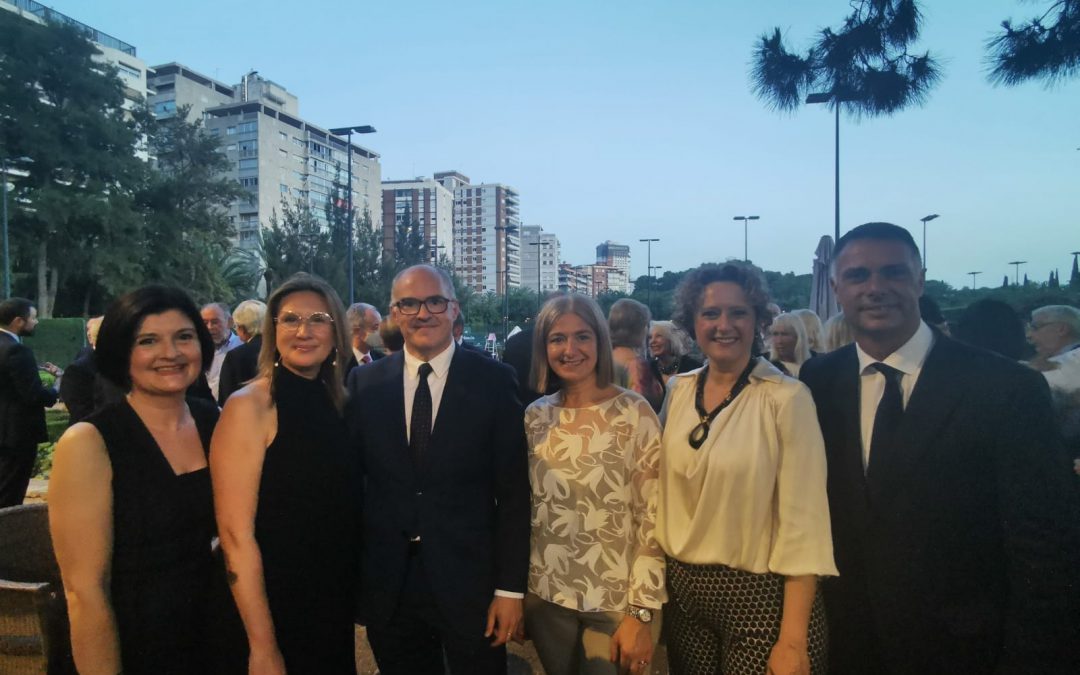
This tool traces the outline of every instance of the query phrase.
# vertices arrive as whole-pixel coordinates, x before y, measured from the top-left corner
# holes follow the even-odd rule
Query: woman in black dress
[[[151,285],[119,298],[107,311],[100,332],[95,356],[100,374],[128,393],[123,399],[107,406],[67,430],[57,445],[49,493],[50,528],[66,591],[75,663],[80,673],[172,674],[207,672],[207,613],[213,570],[211,548],[214,526],[207,451],[218,411],[211,403],[184,397],[188,388],[210,364],[214,346],[192,300],[181,290]]]
[[[212,442],[211,467],[218,523],[233,595],[245,625],[250,650],[249,673],[355,674],[353,580],[355,573],[355,505],[358,501],[351,480],[353,474],[341,412],[344,400],[342,369],[351,351],[342,303],[332,288],[317,277],[299,273],[285,282],[268,299],[258,377],[228,399]]]

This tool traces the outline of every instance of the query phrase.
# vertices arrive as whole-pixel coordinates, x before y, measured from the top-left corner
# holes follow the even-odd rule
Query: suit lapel
[[[408,456],[408,441],[404,397],[404,359],[403,352],[398,352],[390,357],[389,366],[386,370],[386,379],[382,388],[383,392],[383,404],[387,413],[384,419],[390,422],[388,429],[390,444],[396,454],[402,454],[407,460]],[[381,424],[377,418],[373,423]]]
[[[932,447],[942,428],[952,415],[962,396],[963,388],[955,383],[955,355],[949,338],[935,333],[935,343],[927,357],[894,438],[895,450],[884,455],[884,465],[875,467],[875,478],[869,482],[871,497],[875,503],[888,500],[896,491]]]
[[[446,433],[446,429],[452,426],[452,421],[465,413],[465,407],[467,399],[466,382],[467,378],[462,372],[465,368],[462,348],[456,348],[447,373],[447,381],[440,400],[438,415],[435,419],[429,444],[429,451],[433,451],[439,447],[439,442]]]
[[[869,516],[869,507],[863,461],[860,418],[859,365],[856,351],[853,345],[846,348],[836,372],[837,376],[834,381],[833,402],[837,427],[842,431],[838,444],[838,451],[834,457],[837,467],[830,466],[830,473],[835,471],[840,482],[851,494],[851,506],[858,509],[857,519],[865,524]]]

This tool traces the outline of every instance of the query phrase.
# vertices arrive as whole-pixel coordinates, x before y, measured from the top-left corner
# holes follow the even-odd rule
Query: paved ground
[[[509,662],[508,675],[544,675],[544,671],[540,664],[531,642],[527,642],[524,646],[511,643],[509,650]],[[357,648],[357,659],[358,675],[374,675],[378,672],[366,639],[366,632],[362,627],[358,627],[356,636]],[[665,649],[661,646],[657,649],[652,670],[652,675],[668,675],[668,669]]]

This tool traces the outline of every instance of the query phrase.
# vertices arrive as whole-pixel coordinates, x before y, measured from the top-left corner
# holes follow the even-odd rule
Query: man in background
[[[258,359],[262,344],[261,332],[266,310],[266,304],[257,300],[246,300],[237,305],[232,315],[237,335],[243,342],[240,346],[227,352],[223,360],[219,375],[218,390],[218,405],[223,407],[230,395],[256,376],[258,369]]]

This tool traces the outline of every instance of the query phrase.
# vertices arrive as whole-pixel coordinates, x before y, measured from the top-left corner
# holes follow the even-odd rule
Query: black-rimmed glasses
[[[419,313],[421,306],[425,306],[430,314],[440,314],[446,312],[452,300],[442,296],[431,296],[422,300],[415,298],[402,298],[393,304],[402,314],[409,315],[415,315]]]

